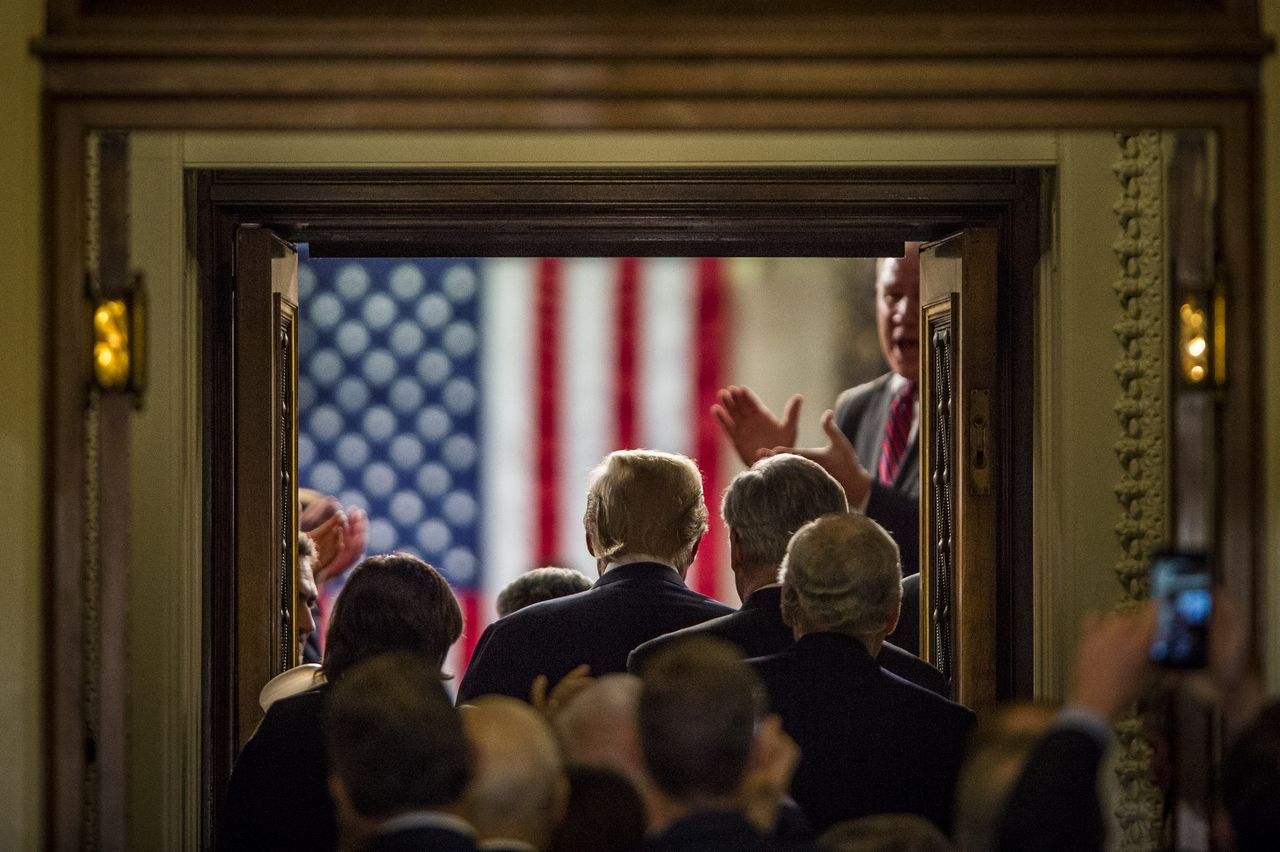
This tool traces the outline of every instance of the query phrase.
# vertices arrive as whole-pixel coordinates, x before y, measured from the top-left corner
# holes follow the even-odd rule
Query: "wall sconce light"
[[[1210,377],[1210,328],[1207,312],[1196,297],[1190,295],[1179,308],[1179,348],[1181,375],[1185,383],[1192,386],[1203,385]]]
[[[144,383],[144,365],[145,298],[140,278],[135,278],[132,288],[128,292],[97,296],[92,305],[93,373],[94,382],[101,390],[132,393],[140,398]]]

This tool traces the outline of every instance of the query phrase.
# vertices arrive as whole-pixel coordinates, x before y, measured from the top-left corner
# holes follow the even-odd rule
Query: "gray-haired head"
[[[798,635],[815,632],[835,632],[866,639],[884,635],[892,615],[896,616],[901,600],[901,571],[898,547],[889,534],[876,522],[857,512],[823,516],[801,528],[791,540],[780,574],[783,610]]]
[[[587,590],[592,584],[582,573],[573,569],[551,566],[534,568],[522,575],[502,589],[497,598],[496,605],[499,616],[503,617],[530,605]]]
[[[736,538],[740,561],[750,567],[767,567],[775,574],[784,556],[791,537],[805,524],[827,514],[846,512],[848,508],[845,494],[841,485],[816,462],[790,453],[763,458],[736,476],[725,491],[721,503],[721,513],[732,535]]]

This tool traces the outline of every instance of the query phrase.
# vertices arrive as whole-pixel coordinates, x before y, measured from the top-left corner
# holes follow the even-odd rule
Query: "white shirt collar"
[[[607,562],[605,570],[606,572],[616,567],[624,565],[640,563],[654,563],[663,565],[672,569],[679,573],[675,567],[665,560],[646,554],[628,554],[617,559]]]
[[[434,810],[416,810],[403,813],[388,819],[378,825],[377,833],[387,833],[414,828],[434,827],[449,830],[470,837],[475,837],[475,830],[468,822],[454,815]]]

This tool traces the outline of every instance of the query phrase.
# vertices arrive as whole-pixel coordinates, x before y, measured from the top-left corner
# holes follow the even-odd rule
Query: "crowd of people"
[[[683,580],[708,524],[697,466],[679,455],[637,450],[611,453],[590,475],[584,525],[601,577],[584,590],[558,568],[530,572],[507,597],[515,608],[487,628],[452,700],[444,660],[464,629],[458,604],[442,575],[416,557],[398,553],[368,557],[350,574],[332,613],[322,663],[313,678],[274,700],[237,761],[221,817],[220,844],[224,849],[517,850],[1085,850],[1105,848],[1106,820],[1098,774],[1116,722],[1150,682],[1154,612],[1149,606],[1102,619],[1084,631],[1071,696],[1061,709],[1028,704],[1001,708],[982,718],[945,697],[947,686],[932,666],[886,642],[900,616],[903,577],[898,546],[882,526],[848,505],[841,487],[819,464],[795,454],[770,454],[734,478],[722,498],[732,566],[744,606],[735,611],[688,589]],[[1227,608],[1219,608],[1211,667],[1201,683],[1229,707],[1233,744],[1224,767],[1223,831],[1242,849],[1271,848],[1280,830],[1280,741],[1276,706],[1266,709]]]
[[[583,530],[600,576],[592,583],[576,571],[542,567],[521,577],[498,597],[500,618],[484,630],[451,700],[446,658],[465,627],[455,596],[435,568],[406,553],[371,556],[349,571],[363,549],[367,519],[318,494],[303,495],[299,614],[318,604],[324,645],[307,638],[313,621],[299,617],[299,638],[312,662],[268,684],[261,696],[265,716],[237,760],[218,821],[221,850],[515,850],[543,852],[747,852],[753,850],[860,852],[1105,849],[1108,819],[1099,777],[1114,730],[1157,674],[1148,657],[1156,619],[1150,605],[1107,616],[1084,629],[1070,693],[1061,707],[1022,703],[975,712],[950,700],[951,684],[917,654],[917,247],[909,244],[905,257],[878,263],[877,320],[889,374],[845,393],[822,419],[828,446],[795,450],[799,397],[776,417],[748,387],[726,387],[712,411],[745,465],[720,499],[739,610],[690,590],[684,579],[709,525],[700,472],[688,457],[649,450],[611,452],[588,477]],[[1280,838],[1280,704],[1267,705],[1229,603],[1215,610],[1210,664],[1194,687],[1222,708],[1226,734],[1219,803],[1205,818],[1219,848],[1273,849]]]

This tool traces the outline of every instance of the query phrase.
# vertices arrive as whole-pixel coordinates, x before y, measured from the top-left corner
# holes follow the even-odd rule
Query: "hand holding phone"
[[[1151,660],[1162,667],[1184,669],[1203,668],[1207,662],[1208,632],[1213,610],[1212,579],[1205,554],[1184,552],[1165,552],[1154,556],[1151,568],[1151,595],[1157,606],[1156,634],[1150,653]]]

